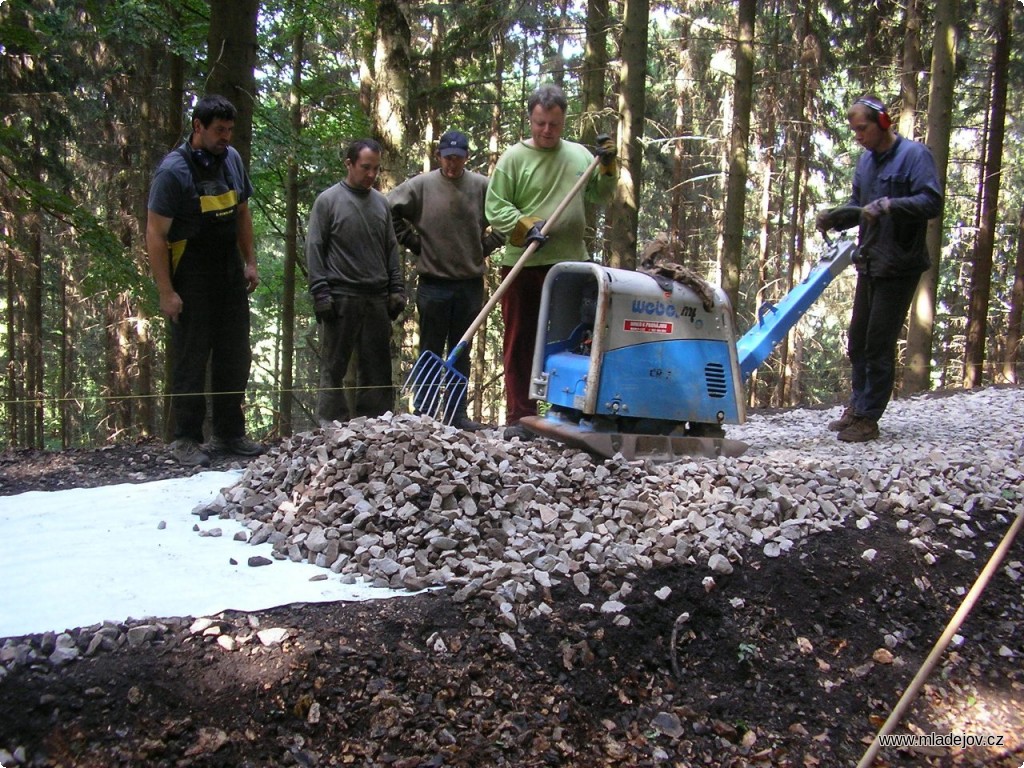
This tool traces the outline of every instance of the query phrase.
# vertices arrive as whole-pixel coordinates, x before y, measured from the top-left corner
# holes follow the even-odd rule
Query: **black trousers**
[[[319,421],[344,421],[357,416],[378,416],[394,408],[394,394],[391,359],[391,322],[388,317],[386,295],[334,297],[333,302],[335,317],[319,324],[322,342],[322,352],[320,374],[320,390],[317,403],[317,417]],[[356,388],[350,393],[343,383],[354,355],[356,366]]]
[[[484,303],[484,283],[482,277],[462,280],[440,279],[420,276],[416,301],[419,320],[420,352],[429,351],[444,359],[452,351],[478,314]],[[471,365],[470,344],[455,362],[453,367],[468,379]],[[415,410],[420,410],[425,400],[434,395],[429,387],[419,387],[416,392]],[[457,417],[466,415],[467,404],[464,396],[451,415]]]
[[[881,417],[891,398],[895,382],[897,344],[919,281],[920,275],[889,278],[879,278],[858,274],[849,329],[848,356],[852,366],[852,390],[850,404],[856,415],[876,420]]]
[[[175,437],[203,442],[203,424],[206,413],[206,370],[209,363],[210,373],[213,436],[230,439],[246,434],[242,407],[251,366],[249,303],[243,275],[240,269],[222,276],[174,274],[174,285],[184,304],[177,322],[171,324],[172,385]]]

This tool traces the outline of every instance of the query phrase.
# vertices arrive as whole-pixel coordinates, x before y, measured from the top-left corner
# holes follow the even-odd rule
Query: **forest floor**
[[[457,601],[445,590],[374,602],[291,605],[251,614],[228,613],[213,617],[216,633],[194,631],[191,616],[169,621],[160,642],[130,644],[57,666],[44,660],[0,670],[0,758],[4,766],[391,766],[854,766],[916,673],[1005,530],[993,528],[963,543],[977,558],[946,557],[927,566],[888,519],[863,530],[851,526],[805,539],[786,556],[769,559],[754,551],[731,575],[717,575],[709,590],[705,570],[688,566],[657,568],[632,577],[632,592],[620,598],[631,623],[623,627],[582,606],[571,585],[552,589],[547,617],[523,621],[512,642],[495,623],[492,605]],[[1024,620],[1021,586],[1000,569],[896,732],[991,737],[992,745],[964,748],[922,747],[883,750],[875,766],[1024,766],[1024,673],[1020,661]],[[168,461],[161,442],[62,452],[11,451],[0,455],[0,495],[158,479],[192,473]],[[285,628],[284,642],[262,643],[251,636],[264,628]],[[0,649],[47,642],[39,637],[0,640]],[[891,653],[878,639],[898,630],[903,642]],[[869,547],[878,552],[870,564],[860,554]],[[1020,540],[1009,559],[1022,560]]]

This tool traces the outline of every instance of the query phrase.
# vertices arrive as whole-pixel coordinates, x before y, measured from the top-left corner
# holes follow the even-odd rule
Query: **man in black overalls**
[[[238,152],[230,146],[236,110],[232,104],[221,96],[211,95],[200,100],[193,111],[191,137],[165,157],[155,173],[149,196],[146,240],[149,260],[160,299],[160,310],[171,320],[172,389],[175,435],[172,453],[182,465],[209,466],[210,457],[202,447],[206,404],[204,396],[207,362],[210,366],[212,397],[212,449],[247,456],[260,454],[264,447],[246,437],[242,405],[250,371],[249,316],[248,296],[258,284],[251,214],[247,203],[253,189]]]

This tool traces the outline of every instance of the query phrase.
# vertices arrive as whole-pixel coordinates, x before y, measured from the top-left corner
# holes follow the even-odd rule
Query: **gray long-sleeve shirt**
[[[326,288],[333,296],[405,293],[397,241],[392,223],[390,208],[384,195],[374,190],[353,189],[343,181],[327,189],[317,197],[310,214],[305,244],[310,294],[315,296]]]

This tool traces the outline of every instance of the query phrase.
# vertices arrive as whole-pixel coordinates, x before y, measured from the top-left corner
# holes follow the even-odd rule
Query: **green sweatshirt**
[[[555,149],[539,149],[524,141],[512,146],[501,156],[491,177],[486,198],[485,213],[493,228],[504,235],[510,236],[523,216],[547,219],[586,170],[592,159],[591,153],[580,144],[561,140]],[[587,256],[584,240],[586,223],[584,202],[605,203],[612,199],[617,177],[600,173],[599,165],[582,193],[570,202],[548,234],[550,239],[531,257],[526,266],[542,266],[560,262],[585,260]],[[525,249],[507,243],[501,265],[513,266]]]

